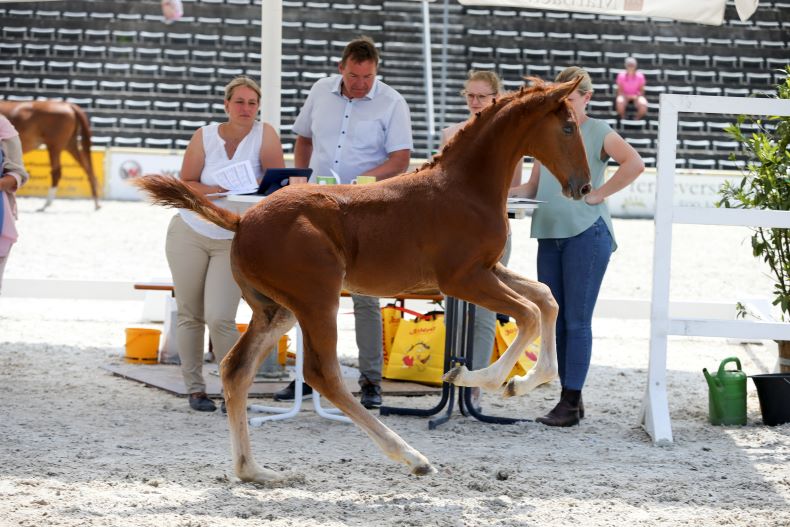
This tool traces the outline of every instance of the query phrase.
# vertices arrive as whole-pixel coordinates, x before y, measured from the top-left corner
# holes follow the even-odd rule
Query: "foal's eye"
[[[568,135],[572,135],[574,130],[574,129],[573,125],[568,124],[563,127],[563,130],[564,134]]]

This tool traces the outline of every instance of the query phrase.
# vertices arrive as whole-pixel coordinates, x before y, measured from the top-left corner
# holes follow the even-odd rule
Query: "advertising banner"
[[[675,206],[694,207],[714,207],[719,198],[719,190],[725,181],[740,182],[741,176],[731,172],[713,172],[703,173],[691,170],[678,170],[675,176],[673,202]],[[653,218],[655,211],[656,181],[656,168],[648,168],[632,184],[606,199],[612,216],[620,217]],[[613,173],[615,169],[609,168],[609,176]]]
[[[116,150],[112,149],[109,154],[106,194],[107,199],[124,200],[142,200],[143,196],[136,187],[132,186],[129,181],[147,174],[158,174],[178,177],[180,170],[183,156],[179,153],[158,153],[141,150]]]
[[[726,2],[725,0],[698,0],[690,2],[686,0],[458,0],[461,4],[472,6],[486,6],[491,7],[502,6],[522,8],[556,10],[627,16],[644,16],[666,18],[682,21],[713,25],[722,25]],[[736,9],[741,20],[747,20],[757,8],[759,0],[735,0]]]
[[[16,193],[19,196],[46,197],[51,186],[51,169],[48,151],[44,149],[39,149],[24,154],[23,159],[24,164],[30,175],[29,181]],[[56,197],[81,198],[91,198],[91,192],[87,174],[70,154],[62,152],[61,157],[62,175],[58,185]],[[104,166],[105,152],[101,150],[95,150],[90,153],[97,182],[99,197],[103,197],[104,181]]]

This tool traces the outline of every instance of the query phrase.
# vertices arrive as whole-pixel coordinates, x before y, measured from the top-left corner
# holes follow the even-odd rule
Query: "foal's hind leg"
[[[289,310],[267,299],[268,303],[264,304],[256,303],[245,291],[245,297],[253,310],[253,317],[247,330],[222,361],[221,374],[231,436],[232,453],[236,475],[243,481],[264,482],[272,482],[282,480],[282,475],[258,465],[253,459],[250,444],[246,405],[248,392],[258,367],[282,335],[294,326],[295,318]]]
[[[380,422],[353,397],[343,382],[340,368],[337,360],[336,349],[337,341],[336,310],[327,309],[324,304],[318,302],[314,304],[323,308],[298,313],[304,336],[305,357],[304,370],[306,381],[343,412],[356,424],[365,431],[382,451],[392,460],[407,465],[414,475],[424,475],[436,472],[426,457],[406,443],[401,437]]]
[[[555,379],[558,373],[556,347],[556,321],[558,314],[558,306],[548,286],[537,281],[523,277],[501,265],[496,265],[495,274],[512,289],[536,304],[541,311],[541,347],[538,360],[526,375],[512,378],[507,384],[504,391],[504,396],[507,397],[526,394],[538,386]]]
[[[95,210],[101,209],[98,197],[98,187],[95,175],[91,167],[92,165],[89,156],[91,155],[90,151],[85,152],[78,148],[76,132],[70,139],[66,149],[74,158],[82,168],[88,179],[91,191],[91,194],[94,200]]]
[[[517,337],[504,354],[493,364],[483,369],[470,371],[464,366],[455,367],[444,375],[444,380],[460,386],[472,386],[492,390],[499,389],[521,354],[537,335],[541,317],[541,311],[537,305],[499,279],[495,273],[486,269],[480,269],[474,272],[464,274],[463,282],[449,284],[440,282],[440,289],[449,295],[474,303],[494,312],[504,313],[514,317],[519,331]],[[503,267],[500,263],[496,268]]]
[[[47,144],[47,147],[50,160],[51,174],[51,184],[44,205],[37,211],[41,212],[45,211],[52,203],[55,197],[62,172],[62,167],[60,157],[62,148],[59,145]]]

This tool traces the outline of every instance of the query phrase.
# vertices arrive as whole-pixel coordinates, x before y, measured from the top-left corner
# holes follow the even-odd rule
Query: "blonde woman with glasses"
[[[447,144],[456,133],[463,128],[480,112],[493,102],[497,97],[501,97],[504,93],[501,80],[495,72],[482,70],[478,71],[472,70],[468,73],[461,95],[465,97],[470,116],[467,120],[448,127],[441,131],[441,147]],[[495,314],[479,306],[476,306],[474,329],[473,363],[467,366],[472,370],[483,368],[489,364],[495,338]],[[503,265],[507,265],[511,249],[511,237],[509,232],[505,249],[500,261]],[[522,165],[518,164],[514,172],[511,187],[521,184]],[[479,409],[480,388],[472,388],[472,403]]]

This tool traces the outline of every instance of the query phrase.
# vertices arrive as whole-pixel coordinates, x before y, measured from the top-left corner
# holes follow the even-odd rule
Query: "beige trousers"
[[[197,233],[182,220],[180,215],[175,215],[169,225],[166,240],[166,254],[175,287],[175,294],[178,311],[176,335],[182,373],[188,393],[205,392],[206,386],[202,373],[205,325],[209,327],[209,335],[218,364],[239,338],[235,320],[241,296],[240,289],[233,279],[230,267],[230,254],[231,240],[215,240]]]

